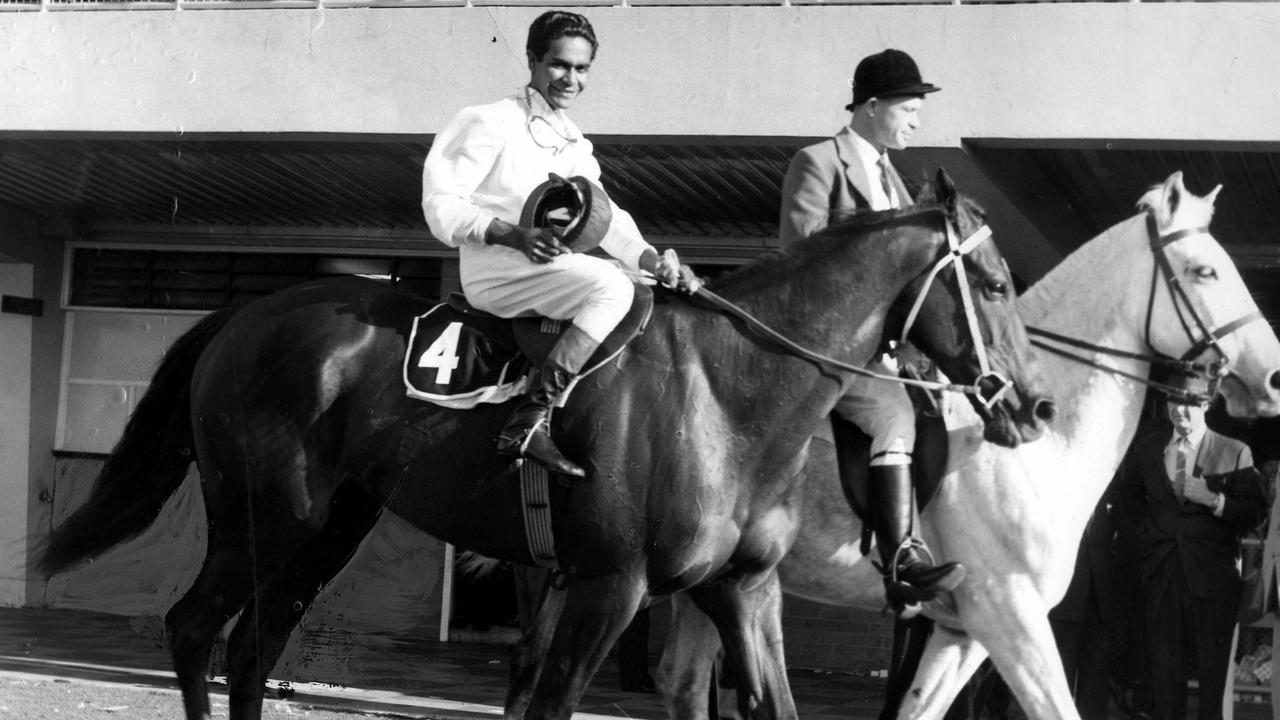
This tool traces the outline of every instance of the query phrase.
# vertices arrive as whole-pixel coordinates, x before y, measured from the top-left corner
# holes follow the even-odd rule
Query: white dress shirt
[[[880,163],[888,161],[887,152],[878,152],[873,145],[854,130],[852,134],[854,147],[868,179],[870,196],[866,198],[870,205],[870,209],[876,211],[895,209],[900,207],[900,200],[892,189],[886,194],[885,190],[884,173]]]
[[[1205,433],[1205,427],[1193,428],[1187,436],[1187,456],[1185,472],[1188,480],[1195,474],[1196,461]],[[1176,483],[1176,470],[1178,441],[1180,436],[1175,430],[1165,450],[1164,458],[1166,471],[1171,483]],[[1225,503],[1225,496],[1221,493],[1216,493],[1213,509],[1216,516],[1221,516]]]

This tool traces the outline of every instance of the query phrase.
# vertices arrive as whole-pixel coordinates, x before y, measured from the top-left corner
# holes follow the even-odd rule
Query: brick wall
[[[785,647],[788,665],[794,668],[818,669],[861,674],[868,674],[888,668],[892,641],[892,614],[825,605],[788,596],[784,599],[783,616]]]

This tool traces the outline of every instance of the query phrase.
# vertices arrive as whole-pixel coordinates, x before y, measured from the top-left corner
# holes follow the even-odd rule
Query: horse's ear
[[[953,182],[943,167],[939,167],[936,174],[935,186],[936,200],[940,203],[948,207],[955,207],[958,198],[958,194]]]
[[[935,204],[938,200],[934,183],[927,180],[923,180],[919,189],[915,197],[916,204]]]
[[[1169,218],[1175,216],[1181,204],[1184,195],[1187,191],[1183,179],[1183,173],[1180,171],[1175,171],[1168,179],[1164,185],[1162,203]]]
[[[1150,189],[1137,203],[1138,209],[1152,213],[1160,224],[1168,222],[1176,212],[1186,188],[1183,183],[1181,171],[1176,171],[1163,183]]]
[[[1207,203],[1211,205],[1215,202],[1216,198],[1224,186],[1222,184],[1218,184],[1214,189],[1203,198]]]

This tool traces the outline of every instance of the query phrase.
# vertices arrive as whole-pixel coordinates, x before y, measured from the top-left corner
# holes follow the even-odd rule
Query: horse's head
[[[1147,235],[1154,258],[1149,290],[1145,294],[1145,341],[1157,354],[1181,362],[1175,367],[1209,379],[1212,391],[1225,397],[1229,414],[1236,416],[1280,415],[1280,342],[1260,313],[1229,255],[1208,230],[1219,186],[1202,198],[1185,189],[1181,172],[1175,172],[1162,184],[1149,191],[1137,205],[1147,213]]]
[[[982,393],[968,397],[985,424],[985,439],[1010,448],[1039,437],[1056,413],[1054,402],[1045,390],[1022,322],[1015,309],[1015,289],[1008,267],[991,238],[983,211],[971,200],[958,194],[946,172],[939,169],[933,195],[921,199],[938,205],[942,212],[945,232],[935,233],[936,246],[929,249],[937,258],[928,271],[912,281],[894,306],[894,314],[902,319],[910,340],[936,361],[939,367],[952,381],[980,386]]]

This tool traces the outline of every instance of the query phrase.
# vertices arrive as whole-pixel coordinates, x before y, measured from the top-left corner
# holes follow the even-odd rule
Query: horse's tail
[[[157,518],[166,500],[181,484],[194,457],[194,442],[190,418],[192,374],[199,358],[214,337],[235,313],[237,308],[229,308],[207,315],[168,349],[143,396],[128,421],[123,434],[97,476],[88,500],[54,529],[35,551],[35,567],[48,577],[139,534]]]

